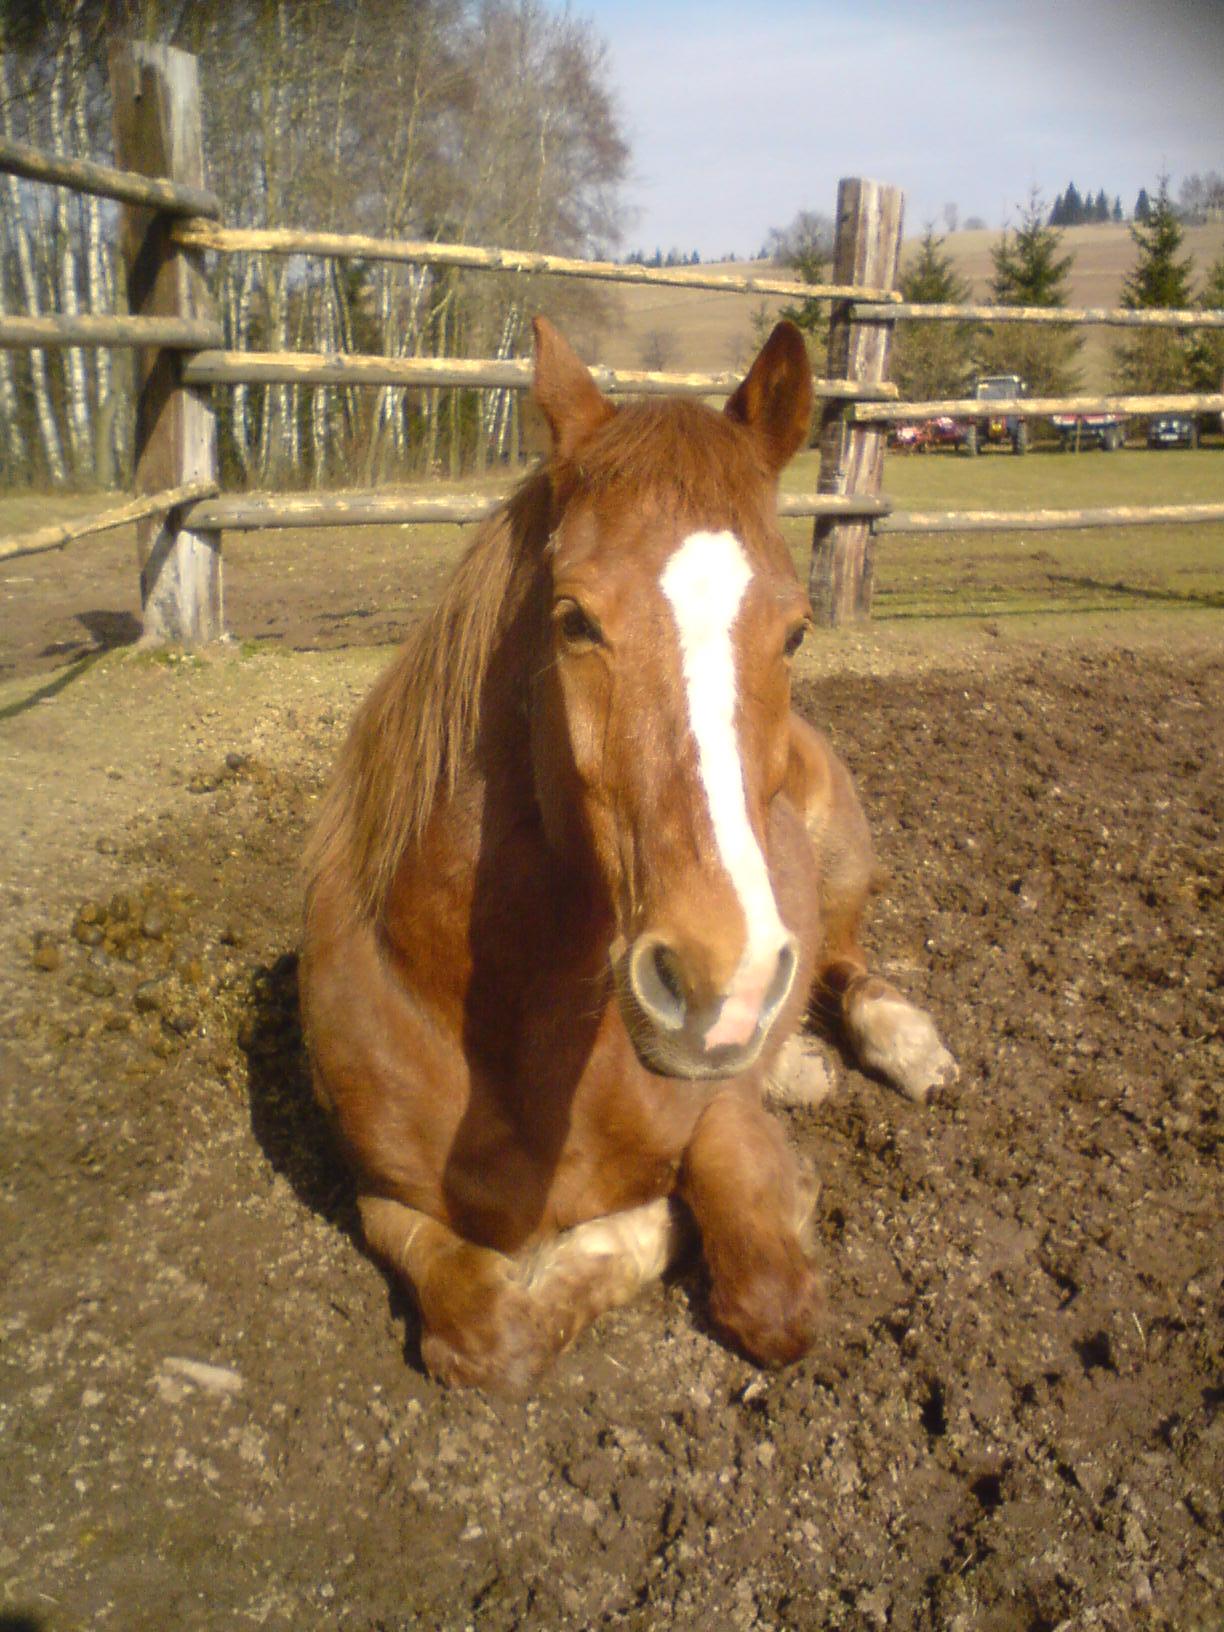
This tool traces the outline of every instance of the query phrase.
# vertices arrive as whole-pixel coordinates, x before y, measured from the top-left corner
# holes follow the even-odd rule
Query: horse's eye
[[[788,635],[784,647],[785,656],[789,659],[795,655],[805,639],[809,625],[805,622],[795,626]]]
[[[562,637],[567,644],[576,646],[603,644],[603,634],[598,622],[585,611],[576,601],[561,601],[557,606],[555,616]]]

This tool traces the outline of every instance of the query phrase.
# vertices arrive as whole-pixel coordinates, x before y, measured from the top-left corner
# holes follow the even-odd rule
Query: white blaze
[[[771,975],[787,934],[779,918],[766,864],[749,819],[736,720],[738,686],[732,630],[753,573],[743,548],[732,532],[690,534],[670,557],[659,581],[677,622],[690,725],[697,748],[698,770],[720,859],[732,882],[746,920],[747,940],[729,995],[734,995],[742,978],[767,967]]]

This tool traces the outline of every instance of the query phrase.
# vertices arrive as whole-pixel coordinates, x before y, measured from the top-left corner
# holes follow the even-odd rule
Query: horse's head
[[[551,650],[534,689],[533,750],[538,797],[554,843],[592,855],[615,921],[612,955],[622,1009],[639,1054],[654,1070],[685,1077],[720,1077],[745,1069],[758,1055],[794,983],[799,948],[779,914],[766,847],[769,808],[787,776],[791,661],[809,620],[809,605],[777,528],[775,494],[779,471],[806,437],[811,411],[810,369],[801,335],[788,323],[778,326],[721,415],[697,403],[672,400],[613,408],[559,333],[538,320],[535,395],[553,434],[554,528],[548,549]]]

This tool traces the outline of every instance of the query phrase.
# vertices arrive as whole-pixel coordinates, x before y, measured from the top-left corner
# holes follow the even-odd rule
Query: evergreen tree
[[[918,321],[898,325],[893,347],[891,372],[904,398],[913,401],[959,395],[970,372],[974,324]],[[929,224],[916,253],[902,269],[899,286],[903,300],[910,303],[959,305],[969,301],[971,293],[968,283],[956,272],[951,258],[942,251],[946,241]]]
[[[1224,391],[1224,329],[1194,330],[1188,348],[1189,382],[1194,390],[1213,393]],[[1224,310],[1224,251],[1209,268],[1199,298],[1200,307],[1210,310]],[[1224,414],[1220,414],[1221,426],[1224,429]]]
[[[1115,223],[1119,223],[1123,221],[1124,217],[1120,196],[1115,196],[1112,214],[1112,218]]]
[[[1178,259],[1184,236],[1169,195],[1167,176],[1162,176],[1155,202],[1151,203],[1145,220],[1136,219],[1130,231],[1138,252],[1135,266],[1124,280],[1122,302],[1127,309],[1185,309],[1192,303],[1192,258]],[[1137,331],[1116,346],[1114,358],[1114,382],[1124,391],[1160,393],[1187,389],[1190,377],[1190,337],[1169,330]]]
[[[815,212],[801,209],[786,229],[770,228],[766,248],[766,258],[787,268],[798,281],[809,284],[825,283],[833,246],[833,228],[829,219]],[[768,314],[763,306],[751,318],[754,331],[762,341],[778,317],[788,319],[803,331],[812,356],[822,355],[827,344],[827,306],[816,300],[803,300],[798,304],[787,305],[775,314]]]
[[[1133,214],[1133,221],[1143,223],[1148,221],[1151,211],[1151,205],[1145,188],[1141,187],[1138,194]]]
[[[1072,226],[1080,224],[1083,218],[1083,201],[1078,190],[1073,182],[1068,185],[1064,198],[1064,219],[1061,225]]]
[[[1123,282],[1123,305],[1131,309],[1152,308],[1185,308],[1191,304],[1191,257],[1178,261],[1178,253],[1184,241],[1184,233],[1169,196],[1167,176],[1162,176],[1156,200],[1142,220],[1137,216],[1130,234],[1139,251],[1136,266]]]
[[[1033,195],[1017,229],[1005,229],[1000,242],[990,250],[994,268],[990,291],[996,304],[1053,307],[1066,305],[1066,282],[1074,256],[1059,257],[1063,234],[1044,223],[1037,197]]]
[[[1094,221],[1099,222],[1107,222],[1109,218],[1109,206],[1103,187],[1098,193],[1094,205]]]
[[[994,268],[990,294],[997,305],[1058,308],[1067,304],[1067,281],[1074,256],[1060,254],[1063,234],[1045,223],[1038,195],[1034,191],[1016,229],[1006,229],[999,243],[991,251]],[[1066,395],[1078,382],[1077,360],[1083,337],[1062,326],[1003,324],[984,331],[976,346],[976,360],[979,373],[1014,373],[1023,377],[1033,395]]]

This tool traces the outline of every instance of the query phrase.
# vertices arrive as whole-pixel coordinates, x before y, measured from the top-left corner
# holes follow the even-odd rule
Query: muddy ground
[[[381,661],[371,651],[159,661],[123,650],[86,659],[8,619],[10,680],[0,699],[5,915],[0,930],[0,1092],[3,1098],[0,1623],[5,1632],[116,1628],[631,1628],[1209,1632],[1224,1616],[1220,1108],[1223,639],[1201,622],[1191,644],[1012,646],[990,661],[858,675],[817,647],[799,698],[851,760],[893,881],[871,930],[877,964],[933,1011],[962,1065],[960,1088],[925,1111],[838,1063],[836,1096],[786,1120],[824,1179],[818,1225],[831,1312],[809,1358],[782,1374],[758,1373],[706,1330],[700,1273],[690,1269],[586,1335],[528,1404],[443,1392],[420,1373],[413,1312],[356,1244],[351,1193],[309,1103],[294,1004],[298,855],[305,823],[352,706]]]

